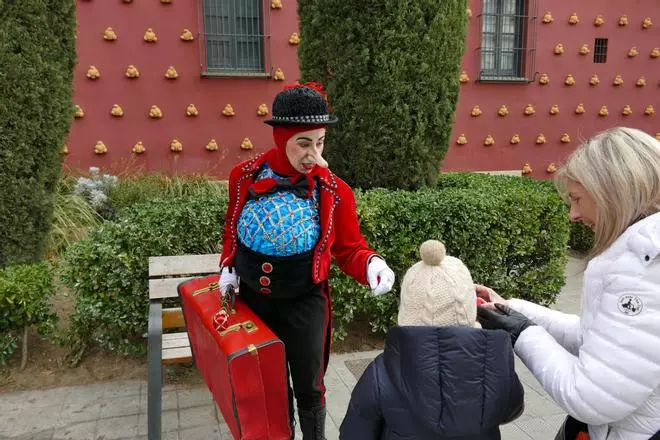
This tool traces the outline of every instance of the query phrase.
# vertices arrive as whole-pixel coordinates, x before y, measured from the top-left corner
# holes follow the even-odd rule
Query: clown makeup
[[[309,173],[317,165],[324,168],[328,168],[328,163],[324,160],[322,156],[326,131],[324,127],[316,129],[297,133],[290,138],[286,144],[286,154],[289,161],[294,168],[299,172],[303,174]]]

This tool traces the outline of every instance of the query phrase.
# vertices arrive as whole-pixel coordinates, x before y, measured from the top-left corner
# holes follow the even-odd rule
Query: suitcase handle
[[[258,328],[251,319],[243,322],[232,325],[221,331],[220,330],[218,335],[223,336],[229,333],[241,330],[242,328],[247,334],[252,333],[258,330]]]

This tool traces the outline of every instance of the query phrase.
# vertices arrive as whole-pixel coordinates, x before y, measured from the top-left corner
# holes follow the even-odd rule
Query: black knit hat
[[[326,100],[323,94],[316,89],[322,90],[321,86],[310,82],[310,86],[304,84],[287,87],[275,97],[272,107],[273,118],[263,122],[272,126],[283,125],[307,125],[330,124],[337,122],[337,117],[329,114],[329,108]]]

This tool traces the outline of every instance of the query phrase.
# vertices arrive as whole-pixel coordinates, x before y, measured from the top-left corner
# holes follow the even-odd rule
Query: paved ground
[[[62,439],[79,440],[146,439],[146,381],[123,381],[81,386],[12,393],[0,396],[0,439],[25,440],[58,440]],[[215,410],[209,392],[204,388],[171,387],[164,388],[163,401],[163,440],[228,440],[232,437]],[[524,415],[513,423],[502,428],[504,440],[543,440],[552,439],[564,417],[563,412],[550,400],[526,368],[519,361],[516,366],[526,392],[526,409]],[[365,365],[380,352],[376,351],[333,356],[326,377],[328,415],[327,422],[327,440],[335,440],[350,398],[350,393]],[[571,259],[566,271],[567,283],[555,307],[560,310],[576,313],[579,309],[579,288],[581,281],[581,262]]]

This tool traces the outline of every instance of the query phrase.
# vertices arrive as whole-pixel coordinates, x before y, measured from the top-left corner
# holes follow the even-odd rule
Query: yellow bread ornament
[[[281,68],[277,68],[275,73],[273,77],[274,80],[279,81],[284,81],[285,77],[283,72]]]
[[[660,57],[660,47],[655,47],[651,50],[650,55],[651,58],[656,58]]]
[[[625,26],[627,26],[629,23],[628,17],[625,13],[624,15],[620,16],[618,21],[618,25],[622,27]]]
[[[132,152],[136,154],[141,154],[145,152],[146,150],[146,148],[144,146],[142,141],[138,141],[134,146],[133,145]]]
[[[594,23],[594,24],[597,28],[598,27],[602,26],[605,22],[605,21],[602,15],[599,15],[595,18]]]
[[[229,117],[235,116],[235,112],[231,104],[226,104],[226,105],[223,110],[222,113],[224,116]]]
[[[476,117],[480,116],[482,114],[482,110],[480,109],[479,105],[475,105],[472,110],[471,112],[471,116]]]
[[[595,74],[591,77],[590,81],[590,85],[593,86],[597,86],[600,82],[600,80],[597,74]]]
[[[571,86],[575,85],[576,82],[575,79],[572,74],[568,74],[565,80],[565,85],[567,86]]]
[[[181,142],[177,139],[176,138],[172,140],[170,144],[170,150],[177,153],[182,151],[183,150],[183,146]]]
[[[658,140],[660,140],[660,132],[658,132],[657,134],[656,132],[655,138]]]
[[[466,8],[466,12],[468,19],[471,19],[473,15],[473,13],[471,9],[471,8],[467,7],[469,8]]]
[[[158,39],[156,34],[153,30],[152,28],[148,28],[145,33],[143,39],[144,37],[144,41],[151,43],[155,43]]]
[[[459,76],[459,82],[462,84],[468,83],[469,82],[469,78],[468,74],[464,71],[462,71]]]
[[[150,118],[157,119],[159,119],[163,117],[163,114],[159,107],[155,105],[153,105],[150,110],[149,114]]]
[[[584,104],[581,103],[576,107],[575,112],[577,114],[584,114],[585,112]]]
[[[293,32],[290,36],[288,40],[289,44],[292,45],[299,45],[301,40],[299,35],[297,32]]]
[[[69,153],[68,145],[64,144],[60,151],[60,154],[64,155],[68,155]]]
[[[543,133],[541,133],[536,137],[536,141],[535,141],[537,145],[543,144],[546,143],[546,139]]]
[[[79,119],[83,118],[85,115],[84,111],[83,110],[79,105],[75,105],[74,108],[74,118]]]
[[[522,169],[522,174],[524,175],[531,174],[533,170],[532,169],[529,163],[525,163]]]
[[[587,55],[590,53],[590,49],[588,44],[582,44],[579,50],[580,55]]]
[[[459,145],[466,145],[467,143],[467,139],[464,133],[461,133],[458,137],[456,141],[456,144]]]
[[[631,57],[636,57],[638,54],[639,53],[637,48],[638,47],[634,46],[628,51],[628,57],[633,58]]]
[[[172,4],[172,0],[161,0],[159,1],[163,4]]]
[[[257,109],[257,115],[260,116],[265,116],[269,114],[268,106],[264,103],[263,103],[259,105]]]
[[[646,78],[643,76],[639,77],[636,82],[636,87],[644,87],[647,83]]]
[[[122,117],[124,114],[123,110],[118,104],[114,104],[111,110],[111,115],[115,117]]]
[[[271,4],[271,8],[274,9],[281,9],[283,8],[282,1],[280,0],[272,0]]]
[[[570,143],[571,141],[570,135],[568,133],[564,133],[561,137],[560,139],[561,143]]]
[[[99,70],[94,66],[93,65],[89,67],[89,68],[86,75],[90,80],[95,80],[99,78],[100,78],[101,75]]]
[[[498,111],[498,115],[502,117],[506,117],[509,113],[509,111],[506,105],[502,105],[499,109]]]
[[[648,29],[652,27],[652,21],[651,17],[647,17],[643,20],[642,24],[642,28],[644,29]]]
[[[613,81],[613,85],[615,86],[619,86],[624,84],[624,81],[622,76],[617,74]]]
[[[545,24],[549,24],[553,22],[553,17],[550,11],[546,11],[542,19],[542,22]]]
[[[195,105],[191,103],[191,104],[188,105],[186,109],[186,115],[190,117],[195,117],[199,115],[199,112]]]
[[[180,39],[183,41],[187,42],[194,41],[194,36],[192,32],[189,29],[185,28],[181,33],[180,35]]]
[[[247,136],[241,143],[240,148],[244,150],[249,150],[253,149],[253,145],[251,141]]]
[[[575,25],[579,23],[579,18],[576,12],[574,12],[569,18],[568,22],[572,25]]]
[[[544,85],[545,85],[549,84],[550,80],[549,76],[547,73],[543,73],[539,78],[539,84]]]
[[[206,144],[205,149],[208,151],[217,151],[219,147],[215,139],[213,138]]]
[[[176,70],[173,66],[169,66],[166,72],[165,77],[168,79],[177,79],[179,76],[178,72]]]
[[[557,168],[555,164],[554,163],[550,163],[546,169],[546,172],[549,173],[555,173],[557,170]]]
[[[488,134],[484,141],[484,146],[491,146],[495,144],[495,141],[492,135]]]
[[[622,115],[625,116],[629,116],[633,114],[633,111],[630,105],[625,105],[622,111]]]
[[[655,114],[655,110],[653,106],[654,105],[648,105],[645,110],[644,114],[648,116],[652,116]]]
[[[108,150],[107,149],[106,145],[101,141],[97,141],[94,148],[95,154],[99,154],[99,155],[107,153]]]
[[[609,112],[607,106],[603,105],[600,109],[599,112],[599,116],[608,116]]]
[[[554,49],[554,54],[556,55],[560,55],[564,53],[565,51],[564,47],[562,43],[560,43],[556,45]]]
[[[139,78],[140,74],[138,69],[133,65],[129,65],[126,70],[125,75],[126,77],[130,79],[134,79]]]
[[[515,144],[519,144],[521,140],[519,134],[514,134],[510,140],[510,144],[515,145]]]
[[[550,115],[556,115],[560,113],[558,104],[553,104],[550,110]]]
[[[532,104],[528,104],[525,108],[524,110],[524,114],[527,116],[531,116],[531,115],[535,114],[535,110]]]
[[[103,36],[104,40],[109,41],[116,41],[118,37],[112,27],[107,27],[104,32]]]

